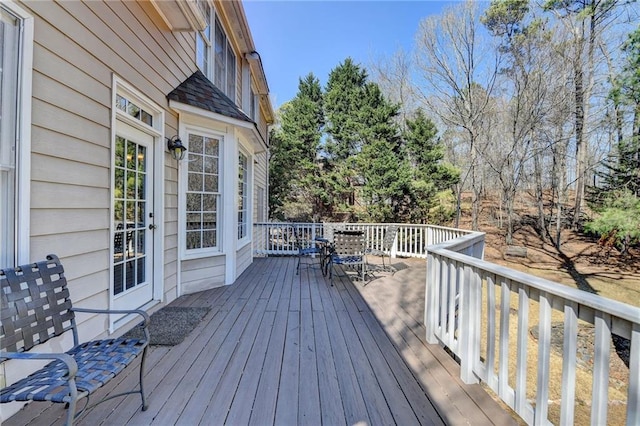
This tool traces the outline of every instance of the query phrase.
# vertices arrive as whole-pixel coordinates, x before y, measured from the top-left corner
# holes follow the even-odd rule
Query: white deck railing
[[[296,254],[293,237],[293,229],[297,231],[301,239],[312,243],[316,236],[321,237],[328,234],[329,228],[342,228],[346,230],[361,230],[365,232],[368,247],[372,249],[381,249],[385,231],[388,226],[393,224],[385,223],[329,223],[273,222],[255,223],[253,231],[254,255],[292,255]],[[470,233],[471,231],[428,225],[398,224],[398,230],[391,253],[392,257],[396,256],[426,258],[426,246],[451,240]]]
[[[484,382],[529,424],[550,424],[550,389],[560,392],[559,413],[554,408],[553,422],[565,425],[575,425],[577,411],[584,409],[592,425],[612,424],[608,414],[609,406],[619,408],[625,401],[610,401],[610,359],[613,334],[630,340],[627,381],[616,385],[623,395],[626,387],[626,425],[640,425],[640,308],[632,306],[483,261],[482,252],[484,233],[473,233],[449,241],[427,247],[428,254],[425,309],[425,323],[428,342],[444,344],[460,359],[462,379],[467,383]],[[592,384],[590,389],[576,389],[576,382],[579,366],[578,352],[583,356],[587,348],[579,346],[578,332],[584,323],[594,325],[593,349],[589,356],[592,361]],[[555,358],[561,358],[561,372],[551,361],[552,317],[554,322],[562,324],[562,353]],[[529,317],[538,308],[538,324],[529,324]],[[529,337],[532,330],[537,331],[537,341]],[[535,383],[527,383],[527,377],[535,377]],[[537,365],[527,365],[531,359],[537,360]]]

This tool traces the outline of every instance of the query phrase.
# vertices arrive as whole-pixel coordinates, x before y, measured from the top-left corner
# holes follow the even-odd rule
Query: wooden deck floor
[[[445,424],[458,425],[515,424],[514,420],[477,385],[464,385],[458,378],[459,367],[439,346],[425,344],[423,318],[425,269],[424,261],[398,259],[394,261],[399,270],[396,274],[382,273],[365,287],[340,276],[332,288],[318,269],[303,267],[299,276],[295,272],[296,259],[288,257],[258,258],[234,285],[182,297],[172,304],[183,306],[210,306],[211,311],[193,332],[179,345],[171,347],[153,346],[148,356],[145,385],[150,406],[146,412],[140,411],[140,398],[134,395],[101,403],[81,417],[77,425],[271,425],[382,425]],[[60,404],[33,403],[5,422],[6,426],[63,424],[64,413]],[[132,388],[137,379],[137,365],[117,377],[94,398]]]

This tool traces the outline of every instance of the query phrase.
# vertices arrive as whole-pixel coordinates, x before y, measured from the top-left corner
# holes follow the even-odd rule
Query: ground
[[[561,249],[557,250],[551,240],[543,241],[533,226],[535,215],[535,207],[532,200],[524,194],[516,205],[516,221],[513,245],[526,248],[527,257],[517,257],[506,254],[507,248],[504,229],[500,229],[497,210],[498,202],[496,198],[489,197],[484,201],[480,214],[480,230],[486,232],[485,259],[489,261],[609,298],[640,307],[640,246],[632,247],[628,255],[622,255],[616,248],[599,245],[598,239],[575,230],[568,229],[562,230],[562,242]],[[459,227],[471,229],[471,223],[469,215],[465,213]]]

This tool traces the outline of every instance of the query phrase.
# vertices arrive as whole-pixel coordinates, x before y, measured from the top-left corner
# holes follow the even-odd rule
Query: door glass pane
[[[149,179],[146,166],[147,148],[130,140],[119,136],[116,140],[115,158],[114,205],[113,219],[114,239],[114,296],[146,282],[147,232],[147,187]]]

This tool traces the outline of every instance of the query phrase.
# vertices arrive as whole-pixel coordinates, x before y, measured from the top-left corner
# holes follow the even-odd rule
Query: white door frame
[[[115,147],[118,124],[133,127],[146,133],[153,137],[153,177],[152,175],[153,205],[149,207],[154,214],[154,223],[156,227],[151,248],[153,260],[150,273],[153,278],[153,287],[152,300],[141,308],[147,310],[158,303],[164,301],[164,239],[165,235],[164,216],[164,168],[165,148],[164,125],[164,109],[120,78],[114,74],[113,77],[112,104],[111,149]],[[114,307],[113,284],[113,257],[114,251],[112,235],[114,231],[112,222],[114,207],[114,198],[112,192],[115,185],[114,179],[115,155],[111,152],[111,170],[109,226],[110,234],[109,281],[109,308]],[[116,107],[117,94],[125,97],[150,114],[153,118],[153,124],[149,125],[137,118],[132,116]],[[109,324],[110,332],[114,332],[118,328],[134,318],[128,318],[124,321],[118,321],[119,317],[111,314]]]

